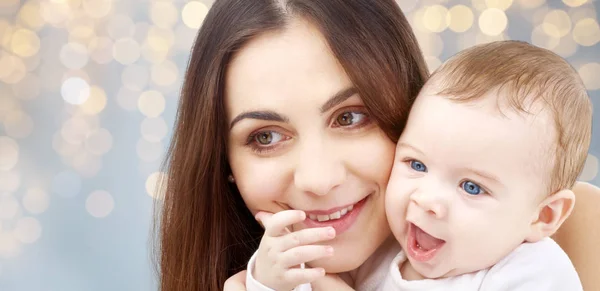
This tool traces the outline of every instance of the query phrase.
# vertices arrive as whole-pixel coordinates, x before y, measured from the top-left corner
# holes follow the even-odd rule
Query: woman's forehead
[[[234,59],[228,67],[226,79],[226,104],[231,116],[244,111],[276,107],[293,106],[308,103],[318,109],[326,100],[340,91],[352,86],[351,82],[340,64],[334,56],[320,33],[309,25],[292,25],[283,31],[264,34],[252,40],[238,52]]]

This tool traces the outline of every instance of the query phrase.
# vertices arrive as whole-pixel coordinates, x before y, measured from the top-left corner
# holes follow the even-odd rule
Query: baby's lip
[[[406,251],[408,256],[414,260],[421,262],[426,262],[434,258],[441,248],[443,248],[446,243],[446,241],[437,238],[431,235],[412,223],[409,223],[408,228],[408,232],[406,242]]]
[[[442,240],[444,239],[440,238],[437,234],[432,234],[430,231],[426,230],[428,228],[424,228],[419,225],[421,224],[418,224],[409,219],[407,219],[408,224],[412,224],[412,226],[417,228],[419,229],[430,236],[436,239]]]

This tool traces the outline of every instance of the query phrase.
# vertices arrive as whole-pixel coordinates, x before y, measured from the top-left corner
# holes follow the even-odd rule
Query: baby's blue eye
[[[427,168],[426,167],[423,163],[416,160],[411,160],[410,163],[411,168],[417,171],[422,172],[427,172]]]
[[[461,186],[468,194],[472,195],[476,195],[483,194],[485,191],[478,185],[470,181],[466,181],[462,183]]]

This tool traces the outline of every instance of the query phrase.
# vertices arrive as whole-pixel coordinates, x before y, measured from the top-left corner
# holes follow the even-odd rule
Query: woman
[[[408,22],[393,0],[255,0],[251,1],[219,0],[214,3],[199,32],[189,65],[179,107],[177,123],[168,157],[168,180],[160,224],[160,290],[221,290],[228,277],[244,269],[262,236],[262,229],[252,215],[258,211],[276,212],[285,209],[301,209],[309,212],[309,219],[293,228],[301,228],[326,224],[335,226],[339,234],[330,243],[336,251],[333,257],[313,263],[331,273],[349,272],[364,263],[390,235],[383,209],[383,194],[392,164],[394,146],[404,126],[412,101],[427,78],[426,66]],[[563,237],[593,242],[597,240],[565,227]],[[589,229],[594,224],[574,221],[570,229]],[[345,217],[328,215],[326,222],[324,216],[346,209]],[[582,251],[573,247],[567,253],[574,254]],[[582,216],[592,216],[592,209]]]

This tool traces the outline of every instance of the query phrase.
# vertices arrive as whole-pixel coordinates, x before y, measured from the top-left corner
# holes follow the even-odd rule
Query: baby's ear
[[[574,192],[568,189],[564,189],[550,196],[541,202],[538,209],[537,214],[530,227],[530,234],[527,236],[526,241],[531,242],[536,242],[546,237],[549,237],[554,234],[563,223],[569,216],[574,208],[575,198]]]

